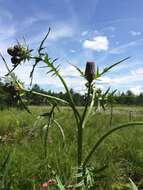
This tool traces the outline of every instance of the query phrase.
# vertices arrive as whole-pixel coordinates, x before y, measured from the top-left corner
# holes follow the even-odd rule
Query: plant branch
[[[85,166],[89,161],[91,157],[100,144],[111,134],[116,131],[120,129],[132,126],[143,126],[143,122],[128,122],[130,123],[126,123],[118,126],[110,130],[103,135],[96,143],[91,150],[83,163],[83,167],[85,167]]]

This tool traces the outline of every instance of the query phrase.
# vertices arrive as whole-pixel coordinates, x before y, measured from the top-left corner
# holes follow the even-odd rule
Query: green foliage
[[[35,126],[34,123],[40,112],[41,114],[50,112],[51,108],[43,107],[35,107],[31,106],[30,110],[33,114],[32,116],[24,111],[20,111],[14,108],[9,110],[1,111],[0,116],[1,120],[0,125],[0,136],[4,139],[0,141],[0,149],[1,153],[0,158],[0,163],[3,163],[6,157],[7,153],[15,147],[15,151],[13,152],[8,174],[14,190],[25,189],[31,190],[34,182],[36,190],[38,190],[42,183],[51,178],[55,178],[55,174],[50,170],[55,170],[57,175],[60,177],[61,183],[66,186],[75,184],[75,179],[73,175],[76,173],[75,165],[76,161],[75,153],[76,134],[73,130],[75,123],[73,119],[73,114],[68,107],[61,108],[60,111],[55,110],[55,118],[62,125],[66,139],[65,140],[65,146],[63,146],[63,138],[56,126],[49,129],[48,142],[48,147],[47,151],[49,166],[48,166],[47,161],[44,156],[43,143],[43,139],[41,139],[41,133],[45,133],[44,129],[39,127],[45,126],[47,116],[41,116],[41,120],[38,128],[33,131]],[[137,185],[141,184],[143,168],[143,164],[142,159],[143,155],[142,146],[142,142],[143,128],[131,128],[129,134],[129,129],[124,129],[124,131],[118,131],[117,133],[113,134],[109,138],[105,140],[91,157],[90,164],[91,168],[95,167],[96,181],[97,190],[111,190],[111,187],[117,184],[122,184],[122,186],[129,182],[128,177],[130,177]],[[91,148],[96,140],[108,130],[108,125],[109,113],[107,108],[104,112],[93,114],[88,121],[84,133],[84,144],[83,157],[84,159]],[[113,125],[116,125],[120,122],[124,123],[128,121],[128,110],[132,109],[134,121],[142,120],[143,107],[115,107],[115,111],[113,119]],[[84,108],[79,108],[80,112]],[[105,170],[99,170],[103,168]]]

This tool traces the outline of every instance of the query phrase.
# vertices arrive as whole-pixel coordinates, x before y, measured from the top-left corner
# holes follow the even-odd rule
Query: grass
[[[30,107],[32,115],[20,110],[14,109],[5,110],[0,112],[0,134],[1,138],[0,143],[0,165],[1,165],[7,153],[11,151],[11,162],[8,171],[6,182],[10,184],[10,189],[17,190],[37,190],[41,189],[41,184],[48,179],[52,177],[53,173],[53,168],[59,175],[62,181],[67,185],[72,184],[74,180],[73,175],[76,163],[75,156],[76,151],[75,147],[76,139],[75,122],[71,110],[67,107],[61,108],[60,112],[56,111],[56,118],[63,127],[66,139],[66,143],[64,145],[59,129],[54,126],[50,128],[48,139],[48,158],[47,158],[51,168],[47,165],[47,161],[44,157],[43,142],[42,134],[44,129],[39,126],[46,124],[44,118],[35,131],[31,132],[34,125],[34,122],[40,113],[47,111],[47,107]],[[137,128],[133,127],[124,129],[113,134],[109,137],[104,142],[93,155],[92,162],[98,169],[104,166],[108,167],[97,176],[97,185],[99,190],[119,190],[127,189],[127,183],[129,183],[129,177],[141,187],[143,179],[143,148],[142,144],[143,140],[143,127]],[[84,142],[83,157],[85,157],[94,143],[98,140],[101,135],[110,129],[109,124],[109,117],[110,113],[108,110],[101,113],[93,113],[90,117],[84,131]],[[143,107],[130,107],[116,106],[113,116],[113,126],[126,122],[132,119],[132,121],[143,121],[143,115],[142,117]],[[132,112],[132,117],[129,116],[131,110]]]

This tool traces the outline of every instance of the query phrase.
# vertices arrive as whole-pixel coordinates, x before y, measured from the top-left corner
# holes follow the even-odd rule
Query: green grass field
[[[10,152],[10,161],[5,176],[9,189],[16,190],[37,190],[41,189],[41,184],[45,181],[50,178],[54,170],[58,173],[63,183],[67,185],[73,183],[76,163],[76,131],[75,122],[71,110],[65,107],[56,112],[56,118],[63,127],[65,138],[65,142],[64,142],[59,129],[54,126],[49,129],[48,142],[48,162],[50,166],[48,166],[47,161],[44,156],[43,143],[43,139],[42,134],[45,129],[43,127],[46,122],[46,118],[39,121],[35,122],[39,115],[48,109],[45,107],[31,107],[32,115],[28,114],[27,112],[15,109],[0,111],[0,168],[3,163],[7,154]],[[129,176],[139,187],[140,190],[143,185],[143,127],[129,127],[131,128],[122,129],[108,137],[93,155],[92,159],[92,163],[96,166],[97,170],[103,166],[107,166],[97,177],[97,190],[128,190]],[[109,117],[110,113],[109,110],[99,113],[92,113],[84,130],[84,157],[86,156],[92,146],[104,132],[112,128],[109,125]],[[130,120],[135,121],[143,121],[143,108],[134,106],[130,107],[121,107],[115,107],[113,118],[113,127]]]

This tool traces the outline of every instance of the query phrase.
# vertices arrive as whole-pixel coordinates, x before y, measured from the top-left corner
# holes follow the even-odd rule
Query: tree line
[[[0,107],[1,109],[7,107],[14,107],[19,105],[20,104],[20,100],[18,95],[12,84],[5,83],[1,81],[0,82]],[[119,93],[114,94],[112,98],[113,98],[115,104],[134,105],[143,105],[143,93],[138,94],[140,95],[135,95],[132,91],[128,90],[125,94],[125,92]],[[25,93],[22,99],[26,105],[47,105],[49,104],[48,99],[41,96],[36,95],[31,93]],[[61,92],[52,92],[51,90],[47,91],[41,88],[40,87],[39,85],[35,84],[34,84],[32,88],[32,91],[34,91],[47,94],[53,96],[67,100],[67,93]],[[79,106],[83,106],[85,103],[85,99],[86,99],[85,95],[79,94],[81,93],[75,92],[72,88],[70,91],[73,97],[73,99],[76,105]]]

